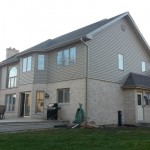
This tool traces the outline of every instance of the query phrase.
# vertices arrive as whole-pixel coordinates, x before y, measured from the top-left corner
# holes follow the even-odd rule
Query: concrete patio
[[[68,121],[56,120],[45,120],[39,119],[23,118],[16,118],[14,119],[6,119],[0,120],[0,133],[9,132],[16,132],[30,130],[37,130],[44,129],[53,128],[54,126],[61,125],[65,125],[69,123]]]

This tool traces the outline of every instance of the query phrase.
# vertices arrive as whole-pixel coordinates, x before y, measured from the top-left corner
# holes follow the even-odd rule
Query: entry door
[[[24,116],[30,116],[30,111],[31,101],[31,97],[30,93],[25,93],[25,97],[24,106]]]
[[[142,103],[143,103],[142,99],[142,95],[143,94],[139,93],[137,95],[137,120],[139,121],[143,121],[144,117],[143,108]]]

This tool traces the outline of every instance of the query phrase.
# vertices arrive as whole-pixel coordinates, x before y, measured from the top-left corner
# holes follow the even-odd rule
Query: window
[[[8,88],[16,87],[17,85],[17,68],[16,67],[12,67],[11,69],[10,67],[8,78]]]
[[[6,107],[6,111],[15,111],[15,106],[16,98],[16,94],[12,94],[10,95],[6,95],[6,102],[5,100]]]
[[[124,58],[122,54],[119,54],[118,57],[118,65],[120,66],[118,66],[120,70],[124,70]]]
[[[145,93],[144,99],[145,101],[145,105],[150,105],[150,93]]]
[[[45,60],[45,55],[38,55],[38,70],[44,70]]]
[[[76,47],[75,47],[61,51],[57,53],[57,65],[64,66],[66,66],[71,65],[76,63]]]
[[[23,72],[31,71],[31,69],[32,57],[30,55],[29,57],[23,58]]]
[[[64,62],[64,66],[70,65],[69,64],[69,49],[66,50],[65,49],[63,55],[64,53],[63,57],[64,56],[63,60]]]
[[[70,49],[70,62],[71,64],[75,64],[76,62],[76,48],[74,47]]]
[[[63,65],[63,58],[62,51],[61,51],[57,53],[57,65]]]
[[[37,96],[37,100],[35,101],[37,101],[36,112],[43,112],[44,104],[44,92],[42,91],[38,91],[37,94],[36,98]]]
[[[146,65],[144,61],[142,61],[142,72],[145,72],[146,70]]]
[[[58,103],[69,103],[70,100],[70,96],[69,89],[59,89],[57,90],[58,96]]]

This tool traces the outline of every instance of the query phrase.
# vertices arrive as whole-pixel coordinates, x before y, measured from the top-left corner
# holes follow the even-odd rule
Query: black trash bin
[[[122,111],[118,111],[118,126],[122,126]]]
[[[47,120],[50,120],[48,119],[53,120],[57,120],[58,118],[58,111],[60,108],[59,106],[58,108],[58,103],[54,103],[53,106],[49,107],[47,110]]]

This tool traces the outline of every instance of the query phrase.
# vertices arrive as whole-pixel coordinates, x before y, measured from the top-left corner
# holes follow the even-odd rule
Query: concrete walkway
[[[14,119],[8,119],[0,120],[0,133],[11,132],[16,132],[30,130],[37,130],[44,129],[53,128],[55,126],[60,125],[64,125],[68,124],[68,121],[51,120],[34,119],[28,118],[18,118]]]

